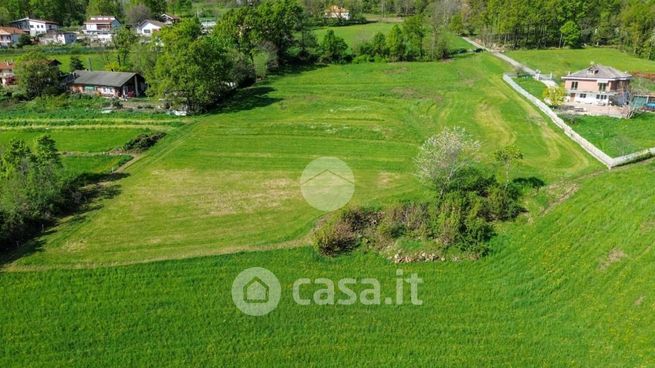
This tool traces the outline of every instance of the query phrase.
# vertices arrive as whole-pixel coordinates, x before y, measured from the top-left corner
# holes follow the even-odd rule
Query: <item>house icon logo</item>
[[[302,194],[306,201],[313,207],[322,211],[328,212],[336,210],[347,204],[353,196],[355,189],[355,181],[353,172],[345,162],[335,157],[321,157],[309,163],[305,168],[300,179],[300,185]]]
[[[278,279],[272,272],[264,268],[258,267],[253,267],[243,271],[234,279],[232,286],[232,298],[235,305],[239,310],[248,315],[255,316],[262,316],[267,314],[276,308],[280,300],[281,292],[281,287]]]

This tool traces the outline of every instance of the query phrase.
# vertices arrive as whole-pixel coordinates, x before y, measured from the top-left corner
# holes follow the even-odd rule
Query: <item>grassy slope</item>
[[[19,259],[17,267],[61,264],[118,263],[229,252],[240,249],[304,244],[302,238],[321,214],[306,204],[300,195],[298,180],[304,167],[314,158],[334,155],[344,160],[353,168],[356,178],[355,203],[376,203],[425,194],[413,175],[412,161],[418,145],[428,136],[449,125],[465,126],[484,143],[483,154],[488,159],[496,148],[515,142],[526,152],[526,164],[519,169],[522,176],[537,175],[547,180],[578,174],[595,163],[561,135],[555,132],[531,106],[516,96],[499,78],[505,65],[488,55],[479,55],[447,63],[426,63],[332,66],[299,74],[285,76],[243,92],[223,114],[207,116],[198,123],[170,134],[151,154],[130,169],[131,176],[122,181],[123,194],[100,210],[59,228],[57,232],[44,238],[44,251]]]
[[[13,138],[21,139],[29,143],[39,136],[46,134],[50,135],[56,142],[59,150],[65,152],[104,152],[113,150],[122,146],[128,141],[141,133],[147,132],[147,130],[141,129],[63,129],[37,129],[6,131],[0,135],[0,146],[4,146]]]
[[[375,22],[366,24],[345,26],[329,27],[325,27],[314,30],[319,42],[322,40],[327,30],[332,29],[337,36],[344,38],[347,44],[352,48],[363,42],[370,41],[376,33],[381,32],[386,36],[394,25],[402,26],[402,22],[396,21],[392,22]],[[450,33],[446,33],[450,49],[456,49],[461,48],[466,49],[470,49],[472,46],[461,38]],[[426,37],[426,46],[428,42],[429,33]]]
[[[655,72],[655,64],[651,61],[633,56],[612,48],[589,48],[585,49],[558,49],[536,50],[521,50],[508,52],[507,55],[525,64],[530,67],[541,70],[545,74],[552,72],[556,77],[560,77],[570,72],[574,72],[583,69],[593,63],[601,64],[611,66],[623,71],[634,72]]]
[[[291,302],[291,283],[298,277],[338,279],[344,277],[378,277],[382,282],[383,292],[393,286],[396,267],[373,255],[356,255],[328,261],[316,258],[309,249],[281,250],[89,270],[57,270],[44,273],[0,273],[0,325],[0,365],[67,366],[260,366],[262,361],[271,366],[359,366],[598,367],[652,366],[655,362],[652,346],[654,318],[652,311],[655,295],[650,282],[655,275],[652,245],[655,240],[655,220],[650,199],[655,195],[654,164],[647,164],[602,173],[568,183],[566,189],[580,188],[567,201],[553,203],[539,218],[508,228],[506,235],[496,239],[493,254],[480,262],[403,264],[404,273],[416,272],[425,280],[419,291],[424,306],[297,306]],[[273,270],[283,284],[282,304],[266,317],[247,317],[235,309],[230,298],[231,281],[241,270],[259,265]]]
[[[655,147],[655,137],[653,133],[655,130],[655,114],[650,113],[646,113],[627,120],[608,117],[596,116],[576,116],[572,125],[574,130],[585,137],[591,142],[608,154],[612,156],[619,156],[631,153],[647,148]]]
[[[116,55],[114,51],[106,51],[108,52],[96,53],[91,53],[77,54],[77,55],[88,70],[90,68],[96,71],[101,70],[105,70],[105,65],[111,62],[116,62]],[[62,71],[67,72],[71,71],[70,68],[70,60],[73,55],[72,53],[65,54],[56,53],[52,54],[48,54],[48,58],[59,60],[62,64],[60,67]],[[20,54],[0,54],[0,60],[14,61],[20,57]]]
[[[503,84],[499,77],[504,65],[485,54],[444,64],[397,64],[337,66],[273,80],[266,96],[238,98],[241,110],[212,116],[174,132],[131,170],[132,176],[122,182],[124,193],[79,225],[68,225],[45,240],[44,251],[21,260],[20,264],[51,264],[94,260],[104,263],[124,257],[136,260],[159,252],[152,238],[178,235],[178,243],[165,242],[158,254],[178,257],[203,237],[213,245],[201,251],[209,254],[229,238],[266,243],[268,237],[292,234],[318,216],[285,191],[312,157],[329,154],[345,158],[355,170],[358,186],[355,201],[369,202],[421,194],[408,169],[417,143],[445,125],[463,124],[484,142],[484,154],[513,141],[526,152],[526,162],[519,170],[522,175],[537,175],[552,182],[569,177],[550,189],[555,197],[543,212],[535,211],[504,229],[493,245],[495,253],[480,262],[412,264],[401,268],[417,272],[426,280],[420,291],[424,306],[376,306],[301,307],[290,303],[290,285],[297,277],[379,277],[386,288],[394,284],[396,267],[373,255],[356,255],[333,260],[317,259],[309,249],[283,250],[83,270],[53,270],[46,272],[0,273],[0,366],[105,365],[138,366],[260,365],[263,360],[267,365],[416,366],[652,366],[655,362],[652,351],[654,294],[649,282],[655,275],[652,247],[655,237],[652,197],[655,193],[654,164],[642,164],[572,179],[597,165],[553,129],[536,112]],[[244,268],[261,265],[274,271],[283,282],[283,301],[279,308],[266,317],[246,317],[234,308],[229,293],[233,277]],[[234,208],[245,215],[217,222],[203,203],[215,204],[214,209]],[[214,217],[231,217],[220,210]]]

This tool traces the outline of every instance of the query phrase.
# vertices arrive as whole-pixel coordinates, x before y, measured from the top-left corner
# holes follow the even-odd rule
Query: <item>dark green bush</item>
[[[165,136],[165,132],[155,132],[153,133],[143,133],[134,138],[129,141],[123,146],[123,150],[129,152],[142,152],[148,149],[156,144],[159,140]]]

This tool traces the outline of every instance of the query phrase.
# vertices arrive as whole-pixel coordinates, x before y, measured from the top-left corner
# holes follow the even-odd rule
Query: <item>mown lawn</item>
[[[360,43],[371,41],[376,33],[381,32],[386,36],[394,25],[402,26],[402,21],[397,20],[392,22],[385,22],[381,21],[364,24],[326,27],[319,28],[314,31],[320,44],[327,30],[333,30],[337,36],[342,37],[351,48],[356,48]],[[450,49],[470,49],[473,47],[461,38],[451,33],[447,32],[445,35],[448,41]],[[426,30],[426,48],[428,47],[430,34]]]
[[[652,309],[653,299],[655,222],[651,199],[655,194],[654,165],[639,165],[561,183],[553,200],[539,213],[531,213],[493,242],[494,253],[480,262],[429,263],[394,265],[373,254],[356,254],[331,260],[319,258],[309,248],[246,253],[118,267],[0,274],[0,340],[0,366],[253,366],[358,366],[595,367],[654,366],[655,354],[652,349],[655,319]],[[380,280],[384,297],[394,288],[397,268],[416,273],[425,281],[418,289],[423,305],[341,306],[296,305],[291,298],[291,286],[299,277],[333,279],[374,277]],[[282,282],[282,300],[277,309],[263,317],[247,317],[233,306],[230,294],[232,280],[240,271],[257,265],[272,270]]]
[[[142,129],[105,129],[101,128],[95,129],[73,128],[58,128],[54,129],[33,129],[7,130],[0,132],[0,146],[4,146],[8,144],[11,139],[20,139],[26,141],[29,145],[38,137],[46,134],[52,137],[56,142],[57,150],[64,152],[85,152],[89,153],[106,152],[121,148],[126,142],[140,134],[148,132],[150,130]]]
[[[116,52],[109,50],[105,52],[84,53],[78,54],[72,52],[63,54],[59,53],[45,54],[51,59],[55,59],[62,63],[60,69],[65,72],[70,72],[70,60],[72,56],[78,56],[84,65],[85,68],[96,71],[102,70],[106,70],[105,66],[111,62],[116,62]],[[20,54],[10,53],[12,54],[4,54],[0,53],[0,60],[15,61],[20,58]]]
[[[531,77],[517,77],[519,78],[514,78],[515,82],[525,89],[528,92],[539,99],[543,100],[543,96],[546,89],[546,86],[541,82]]]
[[[281,76],[244,91],[221,110],[170,132],[167,137],[127,170],[117,197],[99,203],[99,208],[70,220],[39,240],[33,253],[6,265],[0,277],[0,366],[262,366],[347,366],[614,367],[655,365],[653,299],[655,220],[651,202],[655,192],[655,163],[644,163],[608,171],[568,140],[500,79],[508,67],[490,55],[480,54],[444,63],[409,63],[330,66]],[[477,262],[427,263],[394,265],[375,254],[358,252],[335,259],[320,258],[307,247],[306,234],[322,214],[308,206],[300,195],[298,182],[303,168],[314,158],[335,155],[350,164],[356,179],[355,204],[374,204],[430,195],[413,177],[412,159],[420,142],[445,126],[465,126],[482,144],[482,160],[490,165],[493,151],[513,142],[526,154],[515,173],[521,177],[538,177],[548,184],[527,206],[532,210],[499,230],[490,255]],[[424,305],[341,306],[302,306],[292,303],[291,286],[296,278],[379,278],[384,296],[394,286],[399,266],[406,274],[416,271],[424,281],[418,291]],[[267,267],[283,282],[281,306],[265,317],[248,317],[234,307],[230,293],[233,278],[246,267]],[[262,251],[178,260],[172,259],[242,251]],[[166,261],[118,266],[157,260]]]
[[[648,148],[655,147],[655,114],[651,113],[644,113],[630,119],[621,119],[609,117],[597,116],[582,116],[568,117],[565,119],[572,128],[602,150],[611,156],[619,156],[639,151]]]
[[[520,50],[507,52],[507,55],[521,62],[534,69],[538,69],[544,74],[553,73],[556,78],[563,76],[571,72],[577,71],[589,66],[593,63],[611,66],[622,71],[633,72],[647,72],[651,73],[655,72],[655,62],[630,55],[613,48],[587,48],[583,49],[556,49],[534,50]]]
[[[426,189],[415,179],[413,161],[418,146],[429,136],[448,126],[463,126],[483,142],[482,160],[491,163],[493,151],[513,142],[523,149],[527,158],[516,174],[523,176],[538,176],[546,180],[575,175],[598,165],[563,136],[555,132],[539,113],[502,82],[503,63],[488,55],[477,55],[444,63],[410,63],[333,66],[282,76],[244,91],[219,113],[201,117],[197,123],[174,130],[144,158],[128,169],[130,176],[122,181],[122,196],[104,204],[103,208],[69,224],[63,224],[52,234],[43,238],[43,251],[21,259],[12,267],[33,267],[98,263],[108,264],[231,252],[243,249],[261,249],[306,244],[305,236],[322,213],[309,206],[300,195],[299,181],[303,168],[316,157],[333,156],[346,161],[355,173],[357,188],[352,202],[363,204],[383,203],[426,195]]]

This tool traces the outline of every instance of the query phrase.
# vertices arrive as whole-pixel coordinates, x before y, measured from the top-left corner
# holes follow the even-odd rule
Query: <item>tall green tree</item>
[[[390,31],[387,40],[387,47],[389,51],[389,56],[392,61],[398,61],[403,59],[405,54],[405,42],[403,33],[398,25],[394,25]]]
[[[31,50],[18,59],[16,69],[16,76],[19,88],[26,97],[31,99],[38,96],[50,95],[54,95],[61,92],[61,84],[60,80],[61,74],[58,66],[53,64],[45,55],[44,53],[38,50]]]
[[[115,47],[117,51],[117,61],[121,70],[127,70],[129,67],[129,61],[128,57],[132,46],[138,42],[138,36],[132,31],[126,27],[120,27],[116,33],[112,36],[112,40]]]

